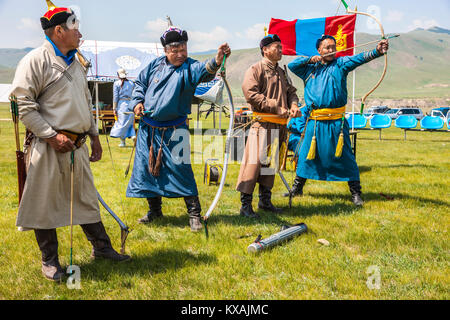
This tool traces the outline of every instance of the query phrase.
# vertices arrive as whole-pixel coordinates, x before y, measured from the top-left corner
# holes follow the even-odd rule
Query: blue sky
[[[171,0],[167,1],[126,0],[54,0],[55,5],[73,7],[80,12],[82,34],[84,39],[116,41],[149,42],[159,41],[159,37],[167,25],[165,21],[166,14],[170,16],[174,24],[187,30],[190,38],[189,47],[191,52],[205,51],[216,48],[220,43],[227,42],[235,49],[257,47],[259,40],[263,35],[263,27],[268,25],[271,17],[289,20],[321,17],[344,13],[344,9],[339,0],[241,0],[207,1],[194,0],[188,1]],[[347,0],[348,5],[353,8],[357,5],[359,10],[373,12],[380,17],[387,33],[400,33],[407,32],[419,27],[426,28],[436,25],[450,30],[450,0],[431,0],[427,1],[407,0],[390,1],[386,0]],[[43,35],[38,19],[46,12],[45,0],[0,0],[0,48],[12,48],[35,47],[42,43]],[[380,33],[365,17],[358,16],[357,32]]]

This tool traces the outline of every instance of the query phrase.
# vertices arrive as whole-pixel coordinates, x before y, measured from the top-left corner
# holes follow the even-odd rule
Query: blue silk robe
[[[137,138],[136,152],[132,174],[126,193],[127,197],[146,198],[162,196],[172,198],[198,195],[198,191],[190,161],[190,148],[188,127],[184,120],[191,111],[191,102],[197,85],[201,82],[213,80],[218,69],[214,58],[206,62],[201,62],[188,58],[181,66],[176,67],[168,63],[164,55],[152,61],[140,74],[136,82],[129,108],[130,112],[139,103],[143,103],[146,116],[141,120]],[[155,129],[153,139],[154,159],[156,159],[161,143],[163,148],[162,163],[159,176],[150,175],[148,163],[150,146],[152,139],[152,128],[148,123],[155,127],[168,127],[163,135],[161,129]],[[177,148],[175,153],[173,148]],[[179,148],[181,143],[183,147]],[[172,125],[176,124],[176,128]]]
[[[134,114],[125,114],[124,112],[129,112],[128,105],[130,103],[132,92],[134,88],[134,83],[129,80],[125,80],[122,87],[122,80],[118,80],[114,82],[113,89],[113,100],[117,105],[117,120],[114,124],[113,128],[111,129],[110,136],[114,138],[119,138],[123,139],[135,136],[135,131],[133,126],[134,122]]]
[[[342,119],[316,121],[316,132],[317,146],[315,160],[306,160],[314,133],[315,120],[309,120],[306,128],[305,137],[300,150],[297,168],[297,175],[306,179],[333,181],[360,181],[359,170],[351,148],[348,123],[344,120],[344,145],[342,155],[339,159],[335,157],[336,148],[341,129]],[[308,64],[310,57],[300,57],[288,64],[290,70],[304,81],[304,95],[306,106],[310,113],[313,109],[332,108],[339,108],[347,105],[347,74],[357,67],[381,56],[375,49],[357,55],[338,58],[327,64]]]
[[[297,118],[293,118],[288,122],[287,127],[289,133],[288,150],[295,152],[293,153],[298,153],[299,149],[298,143],[300,143],[301,138],[301,134],[303,131],[309,116],[308,107],[304,107],[300,109],[302,113],[302,116]]]

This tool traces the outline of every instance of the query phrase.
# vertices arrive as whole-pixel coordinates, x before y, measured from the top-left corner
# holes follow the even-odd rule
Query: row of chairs
[[[406,131],[443,131],[450,132],[450,117],[445,120],[439,117],[425,116],[420,122],[420,129],[416,129],[419,122],[414,116],[408,115],[400,115],[395,121],[395,127],[405,130],[405,141],[406,139]],[[390,128],[392,124],[392,119],[387,115],[377,114],[372,117],[369,122],[369,128],[366,128],[367,124],[367,119],[363,115],[357,114],[351,114],[347,120],[351,129],[353,124],[355,130],[379,130],[380,134],[379,138],[381,139],[381,130],[383,129]],[[444,126],[446,122],[447,130],[441,130]]]

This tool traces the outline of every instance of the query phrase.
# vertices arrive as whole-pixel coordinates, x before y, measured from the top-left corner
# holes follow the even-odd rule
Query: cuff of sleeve
[[[367,61],[370,61],[379,57],[383,56],[383,54],[379,53],[377,49],[376,48],[371,51],[369,51],[368,57]]]
[[[290,109],[294,103],[296,106],[296,107],[300,108],[300,106],[298,104],[299,100],[297,99],[292,99],[294,100],[290,101],[289,106]]]
[[[94,129],[92,129],[88,131],[88,135],[92,137],[99,136],[99,133],[96,129],[95,127]]]
[[[218,70],[220,66],[216,64],[215,58],[212,58],[211,60],[206,63],[206,68],[207,72],[211,74],[215,74]]]
[[[277,100],[275,99],[267,99],[267,107],[269,108],[270,112],[270,113],[277,114],[278,112],[278,107]]]
[[[21,116],[21,120],[27,129],[34,133],[37,137],[45,139],[55,136],[57,133],[37,112],[31,112]]]
[[[140,101],[142,100],[138,99],[135,98],[131,100],[127,107],[127,110],[131,112],[134,112],[134,107],[135,109],[136,105],[140,103],[144,104],[144,100]]]

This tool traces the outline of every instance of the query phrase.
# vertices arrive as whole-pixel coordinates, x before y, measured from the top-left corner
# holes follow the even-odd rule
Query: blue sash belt
[[[187,118],[187,116],[183,116],[173,120],[165,121],[158,121],[150,118],[146,116],[144,116],[141,118],[143,122],[152,127],[156,127],[160,128],[177,126],[185,122]]]

